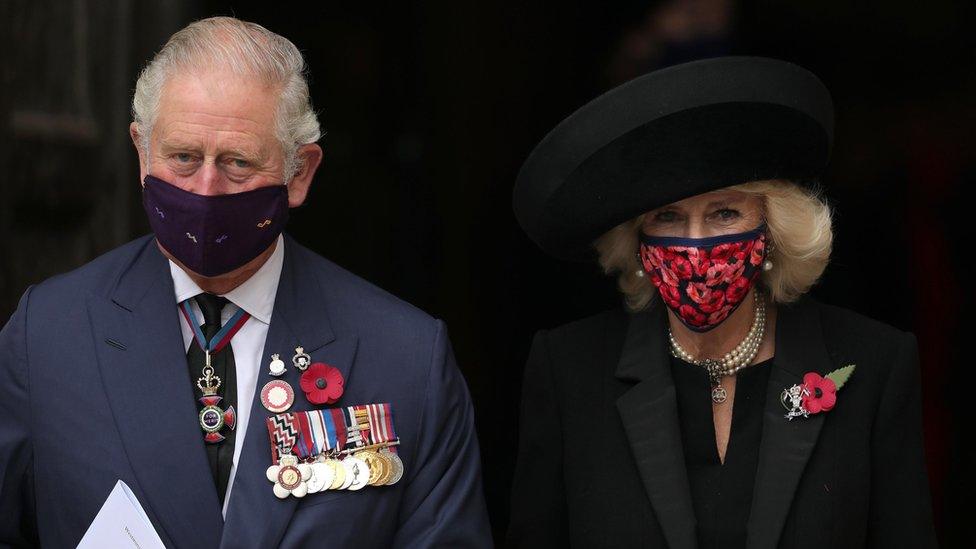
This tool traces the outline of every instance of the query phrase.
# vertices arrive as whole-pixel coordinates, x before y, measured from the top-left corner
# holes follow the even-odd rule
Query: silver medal
[[[307,481],[309,493],[317,493],[325,490],[331,485],[335,475],[335,472],[331,464],[324,462],[311,463],[311,478]]]
[[[390,479],[385,485],[392,485],[397,483],[402,478],[404,471],[403,463],[400,457],[396,453],[390,452],[385,453],[393,465],[393,473]]]
[[[348,470],[352,471],[352,481],[347,489],[354,491],[359,490],[366,486],[367,486],[370,475],[370,471],[368,466],[364,460],[354,457],[350,457],[343,461],[349,464]]]

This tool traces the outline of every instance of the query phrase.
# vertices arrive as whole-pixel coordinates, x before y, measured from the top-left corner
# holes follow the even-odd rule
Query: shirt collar
[[[254,318],[266,324],[270,324],[276,294],[283,264],[284,252],[284,238],[279,235],[274,251],[261,268],[243,283],[222,296],[247,312]],[[170,260],[169,265],[174,284],[176,300],[179,303],[204,292],[180,267]]]

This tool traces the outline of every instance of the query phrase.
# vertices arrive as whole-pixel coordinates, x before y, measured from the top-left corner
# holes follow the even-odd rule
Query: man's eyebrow
[[[259,159],[263,158],[263,151],[259,149],[255,150],[239,147],[232,147],[222,151],[219,156],[241,157],[251,159]]]
[[[254,150],[244,147],[230,147],[219,152],[221,157],[241,157],[251,159],[263,159],[265,156],[263,149]],[[198,151],[200,146],[177,139],[161,139],[160,144],[160,148],[164,150],[173,150]]]
[[[199,148],[197,146],[180,140],[168,139],[165,138],[160,140],[160,147],[165,149],[172,150],[196,150]]]

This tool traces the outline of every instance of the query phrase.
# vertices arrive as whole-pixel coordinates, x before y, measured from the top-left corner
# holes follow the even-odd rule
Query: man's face
[[[187,191],[202,195],[218,195],[236,193],[282,183],[284,156],[281,146],[274,134],[274,116],[278,98],[277,90],[228,73],[190,74],[169,77],[162,91],[156,121],[151,134],[148,160],[140,155],[142,178],[148,173]]]

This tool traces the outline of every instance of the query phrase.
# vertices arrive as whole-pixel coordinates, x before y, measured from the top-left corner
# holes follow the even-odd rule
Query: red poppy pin
[[[833,371],[822,377],[817,372],[810,372],[804,375],[803,382],[784,390],[781,395],[781,401],[787,412],[784,417],[791,420],[797,417],[809,417],[809,415],[831,410],[836,402],[836,393],[847,381],[856,367],[852,364]]]
[[[300,387],[304,391],[309,402],[316,404],[333,404],[342,396],[344,388],[344,380],[340,370],[324,363],[318,362],[310,365],[300,378]]]

